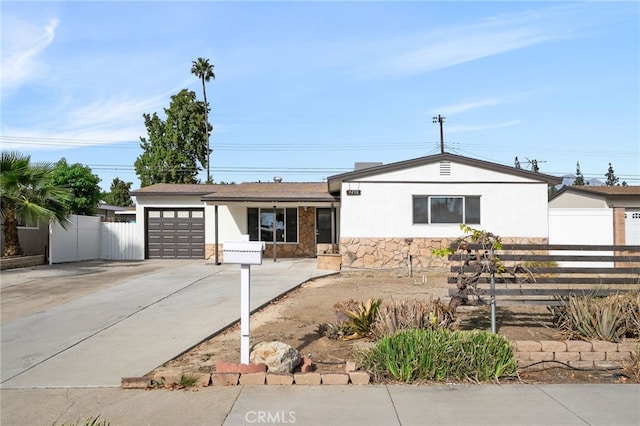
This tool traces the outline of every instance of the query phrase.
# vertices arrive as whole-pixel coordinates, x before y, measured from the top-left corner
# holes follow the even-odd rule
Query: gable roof
[[[622,197],[633,196],[640,196],[640,186],[592,186],[584,185],[575,186],[565,186],[555,193],[549,198],[550,201],[564,193],[571,192],[580,194],[600,196],[603,198]]]
[[[434,155],[422,157],[354,171],[328,177],[329,188],[331,192],[338,191],[342,182],[377,175],[383,173],[391,172],[444,161],[448,161],[463,164],[470,166],[540,181],[555,185],[562,183],[562,178],[499,164],[448,153],[443,153]]]

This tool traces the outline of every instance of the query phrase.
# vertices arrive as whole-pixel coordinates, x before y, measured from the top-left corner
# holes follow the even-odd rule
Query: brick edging
[[[519,368],[541,369],[548,368],[548,362],[557,362],[560,367],[563,363],[570,368],[585,369],[611,369],[623,367],[625,362],[631,360],[632,354],[640,345],[640,341],[628,341],[617,343],[599,340],[587,341],[570,340],[562,341],[545,340],[541,341],[527,340],[518,340],[511,343]]]
[[[352,371],[344,373],[323,373],[317,372],[295,373],[277,373],[255,372],[240,373],[234,372],[192,373],[198,376],[198,386],[225,386],[248,385],[297,385],[301,386],[310,385],[365,385],[370,383],[370,374],[366,371]],[[162,383],[163,387],[179,384],[182,375],[172,374],[175,372],[168,372],[155,375],[153,379],[149,377],[129,377],[121,379],[121,389],[147,389],[152,387],[152,381]],[[183,374],[191,374],[187,372]]]

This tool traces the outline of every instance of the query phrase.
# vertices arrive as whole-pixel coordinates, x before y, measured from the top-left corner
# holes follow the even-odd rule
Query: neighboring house
[[[18,226],[18,235],[21,247],[25,256],[36,255],[48,255],[49,245],[49,227],[48,223],[39,223],[38,226],[27,226],[23,224]],[[4,222],[0,230],[0,254],[4,252],[5,245],[4,232]]]
[[[104,203],[101,201],[98,205],[95,216],[99,216],[103,222],[116,222],[119,218],[117,214],[122,211],[126,211],[127,207],[114,206]]]
[[[562,244],[572,243],[576,244],[625,245],[640,245],[640,186],[566,186],[549,198],[549,205],[551,242]]]
[[[221,258],[224,241],[238,241],[244,233],[252,240],[266,242],[266,257],[310,257],[340,251],[343,268],[399,269],[411,266],[417,269],[435,266],[431,248],[440,248],[461,235],[460,222],[499,234],[506,241],[548,242],[547,187],[561,182],[560,178],[450,154],[440,154],[386,165],[360,164],[356,171],[329,177],[327,183],[244,183],[236,185],[199,185],[157,184],[131,192],[136,197],[138,223],[144,223],[145,258]]]
[[[433,256],[430,250],[445,247],[462,234],[460,224],[465,223],[474,228],[486,230],[502,237],[504,242],[548,243],[548,214],[547,209],[548,185],[560,184],[561,178],[445,153],[355,171],[334,176],[328,178],[329,192],[340,195],[340,252],[342,256],[342,268],[384,269],[389,270],[410,268],[417,270],[444,265],[444,260]]]

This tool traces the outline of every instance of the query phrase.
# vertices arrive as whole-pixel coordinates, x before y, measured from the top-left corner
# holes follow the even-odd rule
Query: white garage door
[[[626,209],[625,216],[625,241],[626,245],[640,245],[640,209]]]

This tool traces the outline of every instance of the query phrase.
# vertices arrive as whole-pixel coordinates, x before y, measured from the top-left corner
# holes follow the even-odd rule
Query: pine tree
[[[576,178],[574,179],[573,186],[584,186],[585,184],[584,176],[582,175],[579,162],[577,162],[576,165]]]
[[[614,186],[618,185],[619,178],[615,175],[614,170],[610,162],[609,165],[608,172],[605,174],[606,180],[605,186]]]

